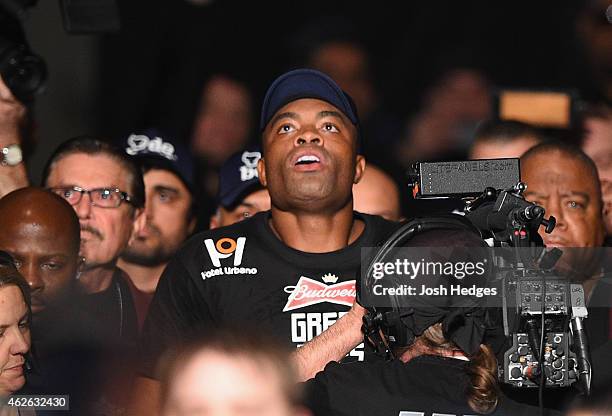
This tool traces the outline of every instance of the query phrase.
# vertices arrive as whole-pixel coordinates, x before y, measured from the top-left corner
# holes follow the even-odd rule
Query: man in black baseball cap
[[[133,290],[139,323],[141,327],[160,276],[168,261],[187,237],[194,229],[196,223],[193,192],[193,162],[189,153],[180,142],[173,140],[167,135],[156,129],[149,129],[144,131],[130,134],[121,144],[124,151],[138,163],[143,172],[146,200],[145,206],[146,224],[132,239],[129,245],[123,252],[118,264],[120,268],[127,272],[137,290]]]
[[[222,166],[219,173],[219,187],[217,197],[217,210],[210,220],[210,229],[229,225],[245,219],[261,211],[270,210],[270,198],[268,192],[260,183],[257,168],[261,153],[258,146],[235,153]]]
[[[353,212],[352,187],[362,176],[366,161],[360,153],[358,117],[351,100],[330,77],[320,72],[309,69],[299,69],[282,75],[270,86],[262,105],[261,124],[263,157],[258,162],[258,178],[270,195],[271,209],[234,224],[197,234],[179,250],[162,275],[143,330],[141,378],[134,394],[135,402],[131,414],[153,414],[151,399],[159,390],[155,369],[160,358],[168,348],[185,341],[195,331],[206,333],[215,326],[242,325],[264,332],[290,346],[299,347],[340,318],[349,329],[362,320],[362,311],[350,309],[354,302],[356,277],[361,257],[361,248],[372,246],[385,239],[398,226],[380,217]],[[309,349],[306,360],[317,359],[316,368],[330,360],[344,358],[337,353],[352,344],[348,360],[363,359],[363,344],[351,350],[363,337],[358,329],[351,332],[337,331],[343,338],[332,339],[332,348]]]

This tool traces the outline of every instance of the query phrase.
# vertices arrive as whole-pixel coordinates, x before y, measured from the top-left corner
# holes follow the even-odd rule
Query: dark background
[[[38,97],[36,105],[39,144],[29,164],[32,178],[37,183],[44,161],[59,142],[77,134],[94,133],[117,139],[134,129],[156,125],[170,128],[186,141],[189,135],[201,88],[208,74],[221,70],[231,71],[247,82],[255,93],[255,108],[259,107],[266,86],[281,72],[298,64],[303,44],[299,40],[308,25],[317,27],[317,22],[351,24],[371,54],[373,78],[387,110],[404,119],[417,110],[423,92],[443,69],[455,65],[478,68],[486,73],[492,83],[501,86],[578,88],[585,97],[597,95],[582,48],[575,35],[575,23],[578,12],[585,2],[519,1],[340,2],[320,1],[297,2],[263,1],[213,1],[197,6],[184,0],[117,0],[122,29],[116,34],[82,35],[67,34],[64,28],[58,1],[44,0],[32,7],[24,25],[32,49],[44,58],[50,68],[47,92]]]

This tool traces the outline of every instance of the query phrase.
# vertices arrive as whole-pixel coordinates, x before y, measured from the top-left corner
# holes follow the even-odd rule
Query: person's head
[[[603,93],[608,99],[612,98],[612,76],[610,76],[612,69],[612,57],[610,53],[612,46],[611,13],[610,8],[610,4],[608,0],[590,0],[577,3],[582,5],[575,20],[578,37],[581,41],[580,45],[586,53],[588,59],[588,63],[592,70],[591,76],[595,78],[599,83]]]
[[[603,218],[601,189],[596,167],[591,159],[578,148],[560,143],[546,143],[535,146],[524,154],[521,159],[521,176],[527,187],[524,195],[527,200],[544,207],[546,216],[554,216],[557,224],[551,234],[547,234],[540,226],[540,234],[546,246],[565,248],[565,252],[555,267],[560,271],[567,274],[570,278],[581,281],[590,278],[598,269],[598,250],[590,248],[602,246],[605,235]]]
[[[530,148],[543,141],[541,135],[535,127],[522,122],[511,120],[488,120],[481,123],[477,129],[469,154],[469,159],[518,158]]]
[[[384,171],[370,163],[367,166],[359,183],[353,185],[353,190],[354,210],[373,215],[379,215],[389,220],[398,221],[401,219],[401,214],[400,193],[397,185],[393,178]]]
[[[297,31],[292,43],[292,50],[297,52],[296,60],[300,66],[316,69],[330,76],[354,101],[362,121],[366,120],[377,104],[378,97],[371,76],[371,58],[368,50],[356,25],[344,16],[336,15],[326,15],[307,21],[304,26]]]
[[[141,170],[123,151],[100,139],[89,137],[78,137],[62,143],[49,159],[43,173],[43,185],[67,200],[72,206],[79,219],[81,230],[81,254],[85,259],[85,270],[101,267],[114,267],[121,252],[127,245],[133,232],[137,232],[144,224],[143,210],[145,201],[145,191]]]
[[[42,188],[29,187],[13,191],[0,199],[0,218],[4,218],[0,240],[0,250],[6,251],[13,257],[16,267],[31,287],[32,311],[35,316],[48,306],[58,302],[69,293],[75,281],[81,262],[79,254],[80,234],[79,220],[71,206],[62,198]]]
[[[193,161],[187,149],[179,142],[171,140],[168,136],[154,129],[129,135],[122,145],[126,153],[132,157],[142,170],[146,196],[145,213],[146,223],[136,234],[122,254],[122,259],[127,262],[147,266],[154,266],[166,263],[193,230],[196,222],[194,195]]]
[[[24,372],[25,356],[31,347],[30,330],[30,297],[28,285],[16,269],[9,255],[0,251],[0,397],[5,397],[14,393],[23,387],[25,380]]]
[[[253,113],[251,93],[245,84],[238,79],[228,74],[218,74],[210,77],[203,90],[199,109],[195,120],[191,142],[191,147],[195,155],[206,160],[215,166],[219,166],[233,153],[244,147],[251,134],[253,119]]]
[[[581,148],[592,159],[597,167],[600,178],[600,180],[612,182],[612,107],[604,105],[594,106],[583,116],[583,125],[584,133]]]
[[[261,152],[259,148],[253,148],[235,153],[224,163],[219,172],[219,185],[217,197],[217,211],[210,217],[210,228],[212,229],[229,225],[245,219],[261,211],[270,210],[270,198],[267,190],[261,186],[257,169],[258,162],[261,158]]]
[[[592,108],[588,113],[584,115],[584,135],[582,143],[582,150],[591,157],[597,167],[599,176],[601,181],[602,193],[604,204],[604,217],[608,234],[612,236],[612,109],[610,106],[600,105],[602,106]]]
[[[601,246],[604,236],[601,192],[597,169],[592,160],[578,148],[561,143],[543,143],[532,148],[521,157],[521,176],[527,187],[524,195],[526,199],[545,208],[546,216],[555,216],[556,226],[551,234],[541,233],[544,242],[547,246],[560,247],[588,247]]]
[[[351,100],[330,77],[318,71],[306,69],[298,69],[284,74],[275,80],[268,90],[263,102],[260,125],[262,133],[263,155],[258,167],[261,183],[268,188],[273,209],[290,212],[300,211],[321,213],[328,212],[337,212],[344,208],[352,206],[352,185],[360,180],[365,167],[365,159],[359,152],[359,124],[356,111]]]
[[[161,396],[162,416],[178,416],[198,414],[215,415],[248,415],[284,416],[305,414],[299,407],[299,393],[287,351],[261,334],[254,335],[242,331],[238,332],[223,332],[185,346],[169,363],[162,371]]]

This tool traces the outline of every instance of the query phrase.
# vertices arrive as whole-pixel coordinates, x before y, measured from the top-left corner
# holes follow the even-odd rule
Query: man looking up
[[[273,336],[288,345],[299,346],[317,335],[343,315],[353,324],[361,321],[361,315],[348,311],[354,300],[356,275],[361,260],[361,248],[373,246],[382,241],[396,228],[395,224],[378,217],[354,213],[351,187],[361,179],[366,161],[360,153],[357,115],[351,100],[328,76],[317,71],[300,69],[281,75],[269,88],[262,106],[261,122],[263,157],[259,162],[259,178],[270,194],[271,210],[235,224],[195,235],[182,247],[163,273],[143,331],[143,374],[133,395],[135,401],[131,414],[155,414],[158,410],[159,384],[155,370],[160,356],[169,348],[197,333],[228,324],[239,325],[270,331]],[[358,329],[348,334],[351,343],[363,337]],[[350,352],[353,359],[363,357],[362,346]]]
[[[227,226],[252,216],[261,211],[266,211],[270,209],[270,198],[268,192],[260,183],[257,168],[258,163],[261,158],[261,150],[257,148],[238,152],[231,156],[222,166],[219,173],[219,188],[217,198],[218,207],[216,213],[210,217],[210,229]]]
[[[11,254],[19,271],[29,284],[31,289],[33,319],[36,321],[41,313],[49,306],[53,306],[62,301],[70,292],[74,285],[81,262],[79,255],[80,227],[75,212],[64,199],[42,188],[28,187],[11,192],[0,200],[0,216],[3,220],[2,233],[0,233],[0,249]]]
[[[134,158],[142,170],[145,189],[146,201],[144,213],[145,225],[136,233],[118,261],[118,266],[127,273],[131,281],[137,289],[133,293],[138,315],[139,327],[141,327],[161,274],[168,261],[188,236],[194,230],[196,223],[193,189],[193,162],[187,150],[176,141],[172,141],[165,135],[153,128],[141,133],[131,134],[122,145],[127,154]]]

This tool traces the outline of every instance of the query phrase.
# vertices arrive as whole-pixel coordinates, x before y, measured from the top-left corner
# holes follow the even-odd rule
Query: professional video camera
[[[367,289],[371,281],[372,265],[389,256],[393,248],[400,247],[417,233],[435,229],[474,229],[492,247],[493,273],[490,283],[497,287],[499,296],[487,308],[489,322],[494,319],[496,328],[503,328],[503,346],[498,356],[500,381],[521,388],[565,387],[576,383],[586,395],[590,388],[590,365],[586,338],[582,322],[587,316],[583,287],[552,270],[563,253],[558,249],[546,250],[537,230],[542,226],[548,234],[555,228],[555,217],[545,218],[545,209],[525,200],[523,194],[527,186],[520,181],[519,159],[491,159],[483,160],[430,163],[416,163],[410,173],[415,198],[461,198],[465,203],[462,216],[421,218],[408,222],[384,243],[370,259],[361,280]],[[391,308],[371,308],[364,321],[365,336],[372,335],[384,326],[393,333],[393,320],[401,320],[402,307],[397,303],[405,301],[398,297],[391,300]],[[384,344],[379,343],[377,349],[385,349]]]
[[[28,45],[19,17],[23,15],[26,9],[33,6],[36,2],[31,1],[0,0],[0,75],[15,97],[23,103],[31,103],[36,95],[43,91],[46,85],[47,75],[46,65],[42,58],[33,52]]]
[[[537,229],[542,225],[547,233],[553,232],[556,222],[554,216],[546,220],[544,208],[525,200],[522,194],[527,187],[520,180],[519,159],[491,159],[483,160],[415,164],[411,173],[415,198],[441,198],[458,197],[466,200],[464,214],[481,232],[484,237],[493,239],[496,280],[502,293],[502,321],[505,335],[510,345],[503,354],[499,372],[501,381],[519,387],[564,387],[579,381],[581,390],[588,394],[590,387],[590,366],[586,335],[583,328],[583,321],[587,316],[583,287],[554,272],[553,268],[562,253],[559,249],[545,250]]]

